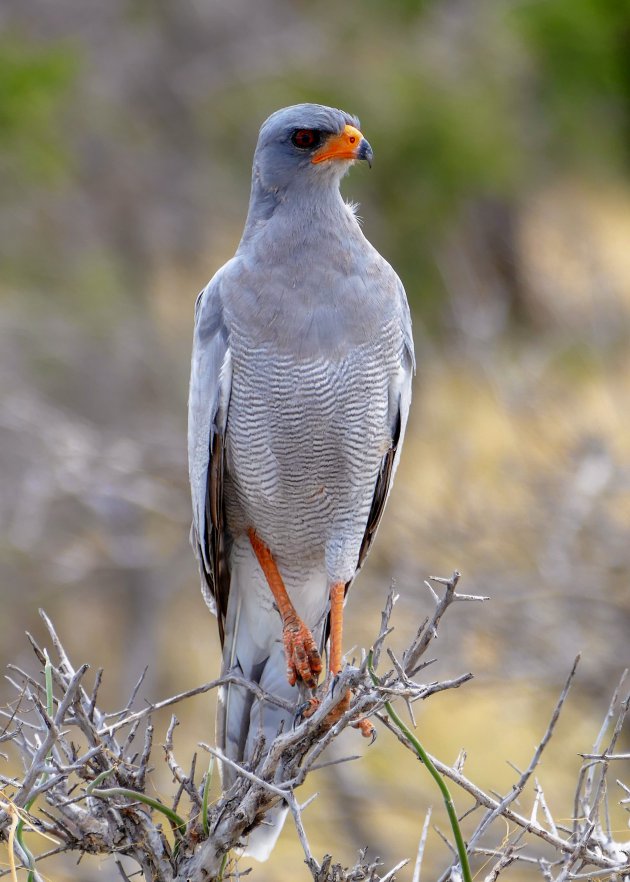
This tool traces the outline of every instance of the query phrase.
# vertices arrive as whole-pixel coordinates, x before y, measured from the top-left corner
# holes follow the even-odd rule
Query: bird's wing
[[[193,511],[191,542],[199,560],[203,595],[211,609],[217,614],[220,635],[222,644],[230,580],[227,554],[223,496],[223,485],[225,454],[225,433],[231,388],[232,373],[228,331],[224,322],[221,295],[221,270],[200,294],[196,303],[189,401],[188,442],[189,466]]]
[[[374,491],[370,512],[358,559],[357,572],[361,567],[370,549],[384,510],[398,462],[406,428],[411,399],[412,379],[415,372],[415,361],[410,312],[403,286],[396,276],[400,306],[401,324],[403,335],[403,347],[400,368],[389,384],[389,410],[388,415],[392,440],[391,445],[382,460]]]

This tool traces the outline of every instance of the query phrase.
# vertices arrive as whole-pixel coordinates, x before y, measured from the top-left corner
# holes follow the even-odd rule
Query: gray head
[[[272,114],[261,127],[254,157],[254,179],[266,191],[285,191],[297,182],[301,188],[311,183],[328,181],[336,184],[356,160],[365,160],[371,164],[372,149],[359,130],[359,122],[356,117],[340,110],[316,104],[300,104],[281,109]]]

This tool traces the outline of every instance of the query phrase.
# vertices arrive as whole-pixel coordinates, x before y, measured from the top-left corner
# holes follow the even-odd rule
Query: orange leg
[[[342,667],[343,615],[343,608],[345,592],[345,586],[343,582],[335,582],[330,589],[330,637],[329,670],[332,677],[341,671]]]
[[[337,675],[342,669],[343,612],[343,607],[345,595],[345,583],[336,581],[330,588],[330,635],[329,670],[331,678]],[[348,691],[343,699],[327,719],[328,725],[333,725],[348,708],[351,695]],[[374,737],[374,728],[367,718],[353,724],[359,729],[364,737]]]
[[[287,666],[287,680],[293,686],[299,677],[309,688],[316,689],[318,676],[322,669],[322,662],[314,640],[310,631],[298,615],[288,595],[278,568],[268,547],[257,535],[252,527],[247,532],[253,549],[273,595],[281,617],[283,632],[283,641]]]

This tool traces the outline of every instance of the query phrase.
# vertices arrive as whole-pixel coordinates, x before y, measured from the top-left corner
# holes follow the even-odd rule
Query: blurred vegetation
[[[377,158],[371,172],[358,167],[344,184],[344,194],[359,201],[366,234],[399,271],[414,308],[419,367],[411,428],[401,472],[373,557],[350,599],[349,645],[370,640],[386,584],[395,575],[401,594],[401,632],[425,615],[424,575],[462,569],[468,589],[493,595],[492,603],[448,624],[438,646],[443,671],[475,670],[481,682],[431,706],[421,724],[435,753],[467,747],[483,786],[497,786],[497,757],[518,761],[540,734],[539,699],[563,679],[577,649],[584,649],[581,708],[566,735],[567,752],[588,748],[616,674],[628,662],[630,483],[629,362],[630,262],[630,0],[374,0],[313,4],[283,0],[184,2],[121,0],[86,5],[74,0],[6,0],[0,13],[0,433],[0,570],[3,588],[2,661],[20,661],[23,628],[37,628],[35,608],[45,606],[76,655],[108,669],[106,688],[118,697],[149,661],[148,699],[216,674],[219,662],[214,623],[204,613],[187,536],[189,509],[185,455],[185,404],[193,301],[197,292],[237,244],[247,208],[251,159],[259,125],[276,107],[304,100],[335,104],[358,114]],[[365,792],[393,774],[384,749],[377,745],[357,774],[326,778],[335,798],[315,810],[323,848],[354,852],[379,822],[365,807]],[[413,852],[427,795],[416,791],[415,774],[400,773],[389,811],[391,857]],[[294,879],[300,852],[288,833],[276,858],[255,878]],[[188,723],[193,743],[208,736],[210,710],[201,701]],[[561,802],[571,781],[559,759],[548,767]],[[347,828],[335,814],[339,809],[357,811]],[[105,877],[82,864],[80,879]]]
[[[73,55],[65,45],[43,48],[15,35],[7,35],[0,40],[0,129],[2,136],[0,151],[3,175],[13,183],[35,186],[54,181],[63,167],[63,134],[59,115],[76,71]]]

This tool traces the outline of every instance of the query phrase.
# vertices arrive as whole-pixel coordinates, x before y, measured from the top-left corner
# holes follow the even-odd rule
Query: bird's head
[[[327,180],[337,183],[356,160],[364,160],[371,164],[373,154],[370,145],[359,130],[359,122],[357,118],[340,110],[316,104],[300,104],[279,110],[270,116],[261,127],[254,159],[254,173],[266,190],[282,191],[287,189],[296,182],[304,184]]]

